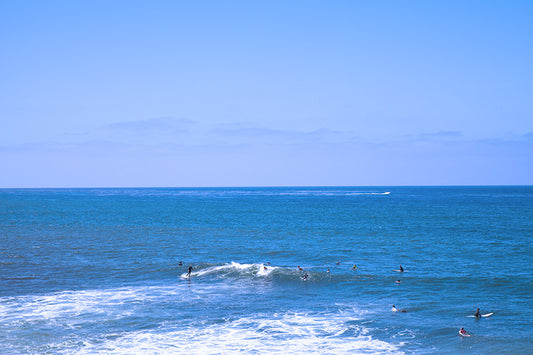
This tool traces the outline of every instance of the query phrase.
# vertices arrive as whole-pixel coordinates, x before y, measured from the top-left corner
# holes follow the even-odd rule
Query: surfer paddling
[[[462,326],[460,330],[459,329],[459,334],[464,337],[470,337],[470,334],[465,330],[464,329]]]
[[[400,310],[395,307],[395,305],[393,305],[391,309],[392,312],[406,312],[406,311],[402,309]]]

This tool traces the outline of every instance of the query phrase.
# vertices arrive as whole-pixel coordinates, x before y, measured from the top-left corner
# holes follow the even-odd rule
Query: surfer
[[[327,273],[329,274],[330,273],[330,269],[327,269]]]
[[[400,272],[404,272],[404,270],[401,264],[400,263],[399,270]]]
[[[299,265],[297,266],[299,271],[302,271],[303,270]]]
[[[302,280],[306,281],[307,280],[308,280],[309,275],[306,273],[308,272],[304,273],[303,277],[302,275]]]
[[[401,282],[402,281],[398,279],[397,281],[396,279],[396,284],[400,284]]]
[[[178,266],[183,266],[183,262],[181,261],[179,261]]]
[[[193,268],[192,266],[189,266],[188,271],[186,276],[189,280],[190,279]]]
[[[465,336],[470,336],[470,334],[465,330],[464,329],[462,326],[459,332],[460,335]]]
[[[357,268],[356,264],[354,264],[352,268],[354,270],[358,269]]]
[[[402,309],[400,310],[395,307],[395,305],[393,305],[391,309],[392,312],[406,312],[406,311]]]
[[[481,318],[480,310],[478,307],[474,315],[475,318]]]

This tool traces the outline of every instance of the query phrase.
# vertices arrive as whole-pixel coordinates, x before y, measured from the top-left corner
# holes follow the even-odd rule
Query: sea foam
[[[184,318],[179,316],[181,307],[186,307],[191,298],[198,300],[215,295],[222,290],[216,290],[217,284],[191,291],[186,282],[173,285],[129,287],[95,290],[66,291],[51,294],[0,298],[0,311],[3,315],[0,340],[20,337],[30,326],[39,337],[39,346],[26,343],[19,348],[15,342],[6,342],[10,347],[0,347],[6,353],[33,352],[74,353],[78,354],[104,352],[110,354],[150,353],[195,354],[268,353],[327,353],[346,354],[355,352],[364,353],[397,354],[402,343],[394,344],[372,338],[368,329],[357,322],[359,312],[351,307],[345,307],[343,311],[319,312],[269,312],[243,316]],[[151,308],[169,302],[177,316],[151,320],[149,329],[137,326],[130,329],[127,324],[137,319],[139,315],[148,314]],[[258,264],[233,264],[223,266],[243,270],[254,269],[259,274]],[[101,331],[91,333],[85,330],[102,327]],[[146,315],[137,321],[147,322]],[[51,334],[48,329],[55,329]],[[195,294],[202,296],[196,299]]]

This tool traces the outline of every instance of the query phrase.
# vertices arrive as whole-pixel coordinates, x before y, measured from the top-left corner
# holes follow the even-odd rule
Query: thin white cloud
[[[115,122],[102,127],[103,130],[107,130],[117,132],[141,134],[152,133],[187,133],[191,127],[195,124],[195,121],[183,118],[181,119],[166,117],[162,118],[154,118],[145,120],[129,121]]]
[[[463,134],[459,131],[440,131],[436,132],[432,132],[415,134],[403,136],[402,138],[409,141],[429,141],[452,140],[458,140],[464,138]]]
[[[522,137],[528,140],[533,140],[533,132],[529,132],[525,134]]]
[[[348,131],[345,132],[323,128],[311,131],[288,130],[267,128],[243,124],[227,124],[213,128],[208,132],[216,138],[225,138],[233,140],[250,141],[257,143],[270,143],[291,144],[321,142],[327,142],[336,143],[347,142],[355,140],[353,133]]]
[[[72,151],[120,153],[137,152],[145,152],[151,154],[171,154],[175,152],[224,150],[231,151],[245,150],[254,147],[264,147],[287,146],[287,149],[302,149],[306,147],[319,149],[361,147],[380,149],[392,149],[401,147],[438,146],[453,149],[468,146],[521,146],[530,147],[533,137],[533,132],[529,132],[513,139],[494,139],[468,140],[460,131],[440,131],[402,136],[392,140],[367,140],[359,138],[353,132],[322,128],[310,131],[288,130],[257,126],[247,123],[229,123],[211,127],[202,126],[199,122],[187,119],[165,118],[154,118],[145,120],[116,122],[87,133],[73,136],[68,139],[61,139],[24,144],[0,146],[0,152],[33,152],[46,151],[51,152]]]

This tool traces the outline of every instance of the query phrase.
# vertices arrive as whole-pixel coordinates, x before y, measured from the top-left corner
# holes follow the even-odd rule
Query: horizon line
[[[46,186],[24,187],[0,187],[0,190],[15,189],[195,189],[193,188],[202,189],[237,188],[374,188],[389,187],[393,188],[404,187],[533,187],[533,185],[521,184],[467,184],[463,185],[459,184],[441,185],[433,185],[429,184],[417,185],[411,185],[405,184],[407,185],[267,185],[215,186],[64,186],[58,187]]]

